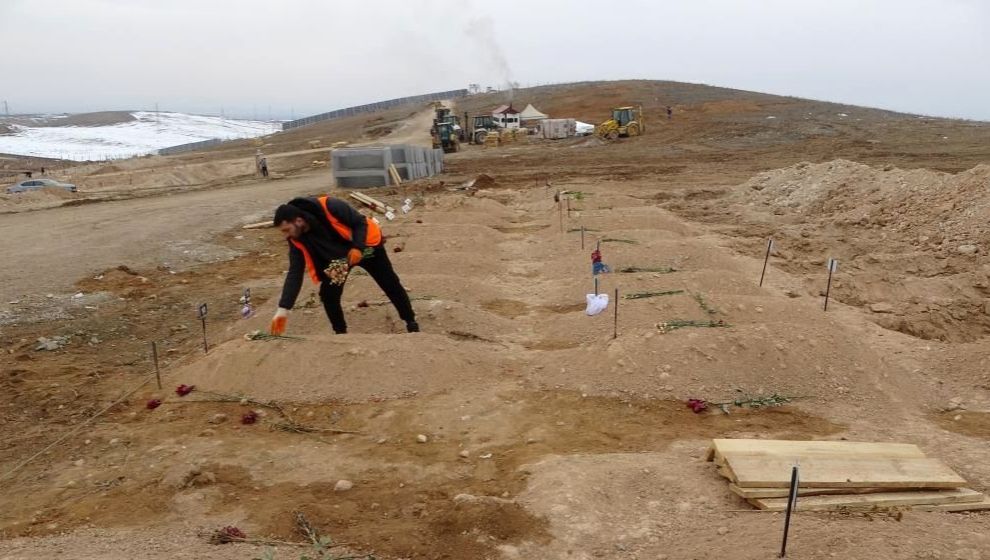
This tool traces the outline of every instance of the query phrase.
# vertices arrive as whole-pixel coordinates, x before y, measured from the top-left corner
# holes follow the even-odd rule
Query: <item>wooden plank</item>
[[[718,469],[723,476],[727,478],[731,482],[735,482],[736,479],[735,474],[732,470],[731,466],[727,464],[722,464]]]
[[[712,439],[711,453],[705,458],[710,461],[716,461],[728,453],[738,454],[783,455],[796,459],[814,456],[846,455],[869,456],[895,458],[925,458],[923,451],[914,444],[836,441],[803,441],[740,439]]]
[[[384,205],[380,205],[377,201],[370,200],[365,196],[358,193],[351,193],[349,196],[360,203],[364,206],[374,211],[381,213],[385,213]]]
[[[395,165],[390,163],[388,170],[389,170],[389,174],[392,180],[395,185],[401,185],[402,181],[400,176]]]
[[[710,444],[706,451],[705,457],[705,461],[710,462],[714,461],[715,457],[716,450],[714,444]],[[473,186],[473,181],[472,184]]]
[[[350,197],[375,210],[382,213],[390,212],[394,212],[394,209],[386,204],[365,194],[356,192],[350,193]]]
[[[785,487],[777,488],[741,488],[734,484],[730,484],[729,487],[732,492],[745,499],[772,498],[778,498],[787,497],[789,493],[789,488]],[[879,488],[807,488],[799,487],[798,492],[800,496],[830,495],[837,494],[861,494],[882,492],[886,490]]]
[[[979,492],[965,488],[947,490],[886,492],[852,495],[837,495],[809,496],[797,499],[797,511],[833,511],[843,509],[868,509],[879,507],[912,506],[916,505],[972,503],[984,501],[984,496]],[[786,511],[788,498],[767,498],[750,500],[758,509],[770,511]]]
[[[800,482],[802,487],[866,487],[889,488],[953,488],[965,486],[967,482],[938,459],[926,458],[865,458],[846,456],[821,456],[800,464]],[[789,487],[793,461],[784,457],[740,455],[729,458],[729,464],[735,476],[736,485],[743,488]]]
[[[971,511],[990,510],[990,498],[985,498],[981,501],[977,502],[939,504],[924,504],[912,506],[910,509],[924,511],[947,511],[952,512]]]

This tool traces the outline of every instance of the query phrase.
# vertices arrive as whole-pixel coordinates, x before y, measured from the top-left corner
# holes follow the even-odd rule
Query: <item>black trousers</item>
[[[365,270],[372,277],[388,298],[396,309],[401,319],[407,323],[415,320],[415,315],[409,298],[406,292],[393,268],[384,245],[375,246],[373,256],[364,259],[357,265]],[[334,285],[324,280],[320,287],[320,297],[334,332],[338,334],[347,333],[347,327],[341,304],[341,298],[344,285]]]

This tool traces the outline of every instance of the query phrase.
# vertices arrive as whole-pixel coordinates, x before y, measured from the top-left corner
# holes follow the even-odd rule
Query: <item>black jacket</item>
[[[335,218],[351,229],[353,241],[345,239],[333,228],[316,198],[298,198],[291,200],[288,204],[300,209],[310,229],[297,240],[305,246],[314,262],[317,274],[321,281],[328,280],[323,272],[331,260],[344,259],[351,248],[356,248],[362,251],[366,248],[367,228],[367,218],[347,203],[331,197],[327,202],[328,209]],[[285,279],[279,306],[288,309],[293,307],[300,292],[305,273],[305,259],[302,252],[289,241],[289,269]]]

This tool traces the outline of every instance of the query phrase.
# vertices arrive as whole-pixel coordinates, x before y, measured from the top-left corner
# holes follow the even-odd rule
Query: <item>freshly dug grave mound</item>
[[[456,340],[444,335],[419,333],[386,335],[325,335],[307,336],[301,340],[257,340],[235,339],[216,347],[205,357],[184,367],[173,376],[176,383],[195,384],[199,390],[283,402],[365,401],[442,392],[466,383],[483,383],[500,376],[502,359],[497,352],[497,347],[481,342]]]

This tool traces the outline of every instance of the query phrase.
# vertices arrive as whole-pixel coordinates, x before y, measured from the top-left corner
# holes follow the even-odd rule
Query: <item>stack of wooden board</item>
[[[393,220],[395,217],[395,210],[386,204],[365,194],[357,192],[351,192],[349,196],[356,201],[374,211],[384,214],[389,221]]]
[[[940,460],[926,457],[918,447],[911,444],[832,441],[799,441],[732,439],[714,439],[706,460],[715,462],[720,474],[730,480],[730,490],[761,510],[785,511],[793,464],[799,465],[798,511],[822,511],[855,510],[895,507],[923,510],[954,511],[990,510],[990,500],[979,492],[966,488],[967,482]]]

